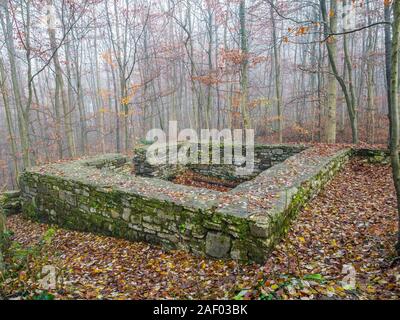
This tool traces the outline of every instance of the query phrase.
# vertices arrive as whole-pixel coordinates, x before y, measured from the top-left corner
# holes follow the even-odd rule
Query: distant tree
[[[243,123],[245,128],[250,128],[251,126],[250,118],[248,112],[248,68],[249,62],[248,57],[249,53],[248,44],[248,31],[246,27],[246,0],[241,0],[239,7],[240,33],[240,44],[242,56],[241,69],[241,79],[240,83],[241,87],[241,94],[240,105],[243,119]]]
[[[325,127],[325,131],[324,138],[327,143],[336,143],[336,124],[337,118],[336,114],[337,102],[337,82],[335,78],[335,74],[337,61],[337,41],[336,37],[332,36],[326,41],[326,45],[328,49],[329,55],[330,67],[330,71],[328,75],[328,89],[327,96],[328,94],[327,105],[327,117]],[[338,20],[337,13],[337,0],[330,0],[329,21],[325,17],[325,22],[329,27],[330,32],[335,33],[337,32],[337,24]],[[326,6],[325,1],[321,1],[321,8],[324,16],[327,15],[323,13],[326,11],[325,6]],[[328,26],[324,28],[328,31]]]
[[[274,66],[275,72],[275,95],[277,115],[278,135],[279,144],[283,142],[283,113],[282,106],[283,108],[282,99],[282,90],[281,67],[281,60],[280,62],[281,47],[279,43],[278,44],[276,25],[275,18],[273,12],[273,8],[271,4],[270,10],[270,14],[272,26],[272,37],[274,45],[273,52]],[[273,0],[271,2],[273,5]]]
[[[326,2],[325,0],[320,0],[320,6],[324,27],[324,31],[326,39],[326,44],[331,71],[339,84],[343,93],[347,107],[352,131],[352,139],[353,143],[359,143],[359,136],[357,122],[357,110],[355,104],[354,90],[350,74],[349,76],[349,84],[347,84],[344,78],[339,73],[337,59],[337,53],[336,46],[332,46],[332,43],[336,41],[335,38],[338,34],[336,29],[337,25],[337,21],[334,19],[332,24],[332,20],[337,14],[337,0],[331,0],[331,7],[329,11],[327,11]],[[349,56],[347,46],[347,39],[344,37],[344,47],[345,63],[348,73],[352,71],[352,65]],[[342,33],[345,37],[348,32],[355,32],[353,31],[346,32]],[[329,119],[336,122],[336,112],[335,114],[335,119]],[[333,128],[329,134],[333,136]],[[330,16],[331,20],[328,20],[328,15]],[[334,128],[333,124],[328,124]],[[333,109],[332,114],[333,116]]]

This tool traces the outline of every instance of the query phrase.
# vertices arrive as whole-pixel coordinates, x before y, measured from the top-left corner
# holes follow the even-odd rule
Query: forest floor
[[[64,277],[60,288],[50,291],[57,299],[178,299],[222,299],[226,298],[247,299],[400,299],[400,266],[394,263],[394,245],[396,238],[397,222],[396,203],[390,168],[388,165],[372,165],[361,159],[353,159],[346,166],[330,183],[321,194],[314,199],[300,212],[287,237],[275,249],[266,265],[240,265],[235,262],[203,259],[181,251],[164,252],[156,246],[61,229],[57,229],[52,241],[48,245],[48,259]],[[8,228],[14,231],[13,240],[24,246],[35,244],[49,227],[28,221],[19,216],[8,218]],[[17,295],[21,287],[36,287],[26,279],[26,275],[22,272],[17,279],[8,282],[8,295]],[[356,279],[353,287],[352,279]]]
[[[200,188],[204,188],[221,192],[227,192],[236,187],[240,183],[230,182],[221,179],[202,175],[189,170],[188,170],[175,177],[172,181],[173,183],[196,187]]]

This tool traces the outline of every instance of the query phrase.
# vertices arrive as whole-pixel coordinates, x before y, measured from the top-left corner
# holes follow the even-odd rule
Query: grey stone
[[[120,217],[120,213],[116,210],[112,209],[111,212],[111,217],[114,219],[116,219]]]
[[[261,225],[253,223],[251,223],[250,226],[250,232],[253,236],[261,238],[267,238],[268,236],[268,226],[266,225]]]
[[[146,215],[144,216],[143,217],[143,221],[148,223],[152,223],[153,221],[153,217],[151,216]]]
[[[288,168],[293,169],[293,163],[289,161],[270,168],[274,164],[281,162],[305,149],[304,147],[280,146],[263,146],[255,148],[256,165],[255,172],[243,180],[237,181],[236,167],[231,165],[214,166],[209,164],[192,168],[205,175],[227,179],[242,184],[227,194],[203,189],[175,185],[164,180],[170,178],[184,167],[170,165],[158,167],[150,166],[146,163],[145,152],[139,153],[142,157],[137,167],[143,169],[151,177],[160,177],[160,179],[144,178],[139,175],[133,178],[119,165],[118,160],[122,156],[110,155],[98,157],[92,163],[89,159],[49,165],[38,171],[34,168],[23,172],[21,182],[22,191],[21,198],[26,213],[33,218],[45,218],[67,227],[119,236],[129,239],[136,239],[160,242],[168,248],[176,242],[176,246],[199,255],[206,254],[215,258],[231,258],[237,260],[265,261],[273,245],[282,237],[289,221],[303,203],[320,190],[330,178],[348,159],[338,153],[329,158],[325,156],[311,156],[296,155],[294,169],[298,173],[288,181],[275,180],[277,174],[284,175]],[[38,200],[38,207],[34,202],[35,196]],[[267,197],[271,191],[271,197]]]
[[[224,258],[228,256],[231,246],[231,238],[221,233],[212,232],[208,232],[206,239],[206,253],[210,256],[216,258]]]
[[[277,155],[281,155],[284,154],[284,150],[282,149],[277,149],[273,150],[273,153]]]
[[[176,235],[169,234],[160,232],[156,234],[162,239],[165,239],[174,243],[177,243],[178,241],[178,239]]]
[[[230,253],[230,257],[234,260],[242,261],[246,261],[248,258],[247,253],[248,255],[248,253],[247,249],[243,246],[243,243],[241,246],[241,241],[237,240],[232,243],[232,248]]]
[[[157,225],[152,224],[144,222],[143,225],[144,228],[152,231],[161,231],[161,227]]]
[[[139,215],[135,214],[131,214],[130,218],[130,222],[134,224],[140,224],[141,222],[141,217]]]
[[[123,214],[122,216],[123,220],[127,221],[128,223],[130,220],[131,210],[128,208],[124,208],[123,210]]]
[[[130,228],[137,231],[141,231],[143,230],[142,226],[134,224],[129,223],[131,224],[128,225],[129,227]]]

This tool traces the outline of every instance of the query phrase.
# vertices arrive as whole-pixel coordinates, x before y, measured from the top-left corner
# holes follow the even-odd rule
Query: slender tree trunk
[[[214,34],[213,27],[213,16],[211,10],[211,8],[208,8],[208,48],[207,52],[208,64],[208,71],[210,76],[212,76],[211,72],[213,67],[212,62],[212,54],[213,32]],[[207,96],[206,117],[206,124],[207,128],[211,128],[211,119],[212,97],[212,87],[211,83],[207,83]]]
[[[343,37],[344,48],[345,64],[347,68],[348,80],[348,90],[350,94],[350,99],[351,103],[349,111],[349,115],[350,121],[353,137],[353,143],[358,143],[359,139],[358,128],[358,118],[354,88],[353,80],[352,65],[351,59],[349,54],[348,45],[348,40],[346,34]]]
[[[241,66],[241,79],[240,83],[241,89],[241,93],[240,106],[243,119],[243,124],[245,129],[251,128],[251,124],[248,112],[248,66],[249,62],[248,57],[249,52],[248,47],[248,37],[246,25],[246,0],[241,0],[239,10],[240,23],[240,27],[241,51],[243,56]]]
[[[120,117],[118,91],[118,86],[116,78],[115,71],[112,66],[110,66],[110,70],[112,77],[113,83],[114,103],[114,109],[116,125],[116,134],[115,138],[116,144],[116,150],[118,153],[121,152],[120,135],[121,130],[120,127]]]
[[[17,110],[19,134],[21,144],[23,164],[25,168],[31,167],[31,162],[29,138],[28,123],[29,125],[29,113],[24,110],[22,103],[20,83],[17,67],[16,56],[17,58],[14,42],[13,33],[13,27],[8,6],[6,0],[0,0],[0,20],[4,35],[10,64],[12,85],[13,89],[14,98]],[[4,11],[5,19],[4,18],[2,11]]]
[[[95,33],[94,38],[94,43],[95,65],[95,79],[96,97],[97,111],[99,119],[100,127],[100,138],[101,152],[105,154],[106,147],[106,143],[105,138],[106,134],[105,123],[105,108],[103,99],[102,94],[102,90],[100,76],[99,72],[98,49],[97,19],[94,19],[96,25],[94,32]]]
[[[75,66],[74,70],[76,82],[76,86],[77,104],[79,116],[79,122],[80,150],[81,154],[85,154],[87,152],[88,144],[87,130],[86,121],[86,111],[84,107],[83,91],[82,84],[81,70],[82,52],[82,47],[76,46],[75,53]]]
[[[280,54],[280,46],[277,41],[276,27],[275,23],[275,19],[273,14],[273,10],[272,5],[270,9],[272,28],[272,33],[274,50],[274,56],[275,78],[275,95],[277,110],[278,123],[278,127],[279,143],[283,143],[283,117],[282,106],[281,77]]]
[[[349,115],[350,121],[351,119],[352,127],[353,143],[356,144],[358,143],[358,131],[356,125],[356,116],[355,112],[356,112],[354,104],[354,100],[352,100],[350,96],[349,91],[343,78],[339,75],[337,67],[335,53],[329,45],[329,43],[334,36],[330,36],[329,29],[327,25],[328,17],[327,19],[326,0],[320,0],[320,7],[323,20],[325,22],[324,27],[324,32],[326,39],[328,55],[329,60],[332,71],[342,90],[346,103]],[[337,0],[331,0],[335,2]],[[331,15],[333,14],[331,10]]]
[[[391,121],[390,130],[391,134],[390,143],[391,160],[393,177],[397,197],[398,207],[398,223],[399,221],[398,237],[396,246],[396,250],[399,256],[400,254],[400,176],[399,141],[400,137],[399,132],[399,100],[398,95],[399,79],[398,75],[399,59],[399,51],[400,47],[399,43],[400,39],[400,1],[394,1],[394,6],[393,13],[394,17],[393,28],[393,35],[391,53],[391,67],[390,90],[391,106],[390,115]]]
[[[368,42],[367,59],[367,124],[366,128],[367,134],[367,139],[368,143],[374,144],[375,140],[375,108],[376,110],[374,99],[375,101],[375,88],[374,71],[373,56],[372,35],[369,30]]]
[[[58,49],[56,42],[56,36],[55,31],[52,20],[55,17],[52,17],[52,13],[48,11],[48,16],[47,20],[48,26],[48,31],[50,42],[50,46],[52,51],[53,57],[53,61],[55,69],[56,84],[55,95],[55,108],[58,119],[55,120],[59,123],[59,127],[63,121],[64,131],[67,142],[67,155],[70,157],[75,157],[75,150],[73,132],[71,121],[71,112],[69,109],[69,105],[65,91],[61,65],[59,60]],[[47,0],[47,4],[49,9],[53,7],[53,0]],[[62,150],[59,150],[60,156],[64,155],[63,154]],[[63,113],[61,122],[61,113],[60,115],[61,107]],[[59,148],[62,148],[62,142],[59,143]],[[60,135],[59,139],[62,139]]]
[[[385,36],[385,66],[386,84],[387,98],[388,112],[389,124],[391,127],[391,120],[392,122],[391,113],[391,103],[392,105],[391,96],[391,73],[392,65],[391,56],[392,48],[391,27],[389,24],[385,24],[384,30]],[[391,22],[391,5],[388,4],[384,6],[384,16],[386,22]],[[390,139],[391,131],[390,129],[389,135],[389,139],[388,143],[390,146],[391,137]]]
[[[327,91],[328,97],[327,114],[325,128],[325,141],[328,143],[336,143],[336,126],[337,118],[336,120],[337,108],[337,82],[333,73],[332,64],[329,65],[330,71],[328,75],[328,87]],[[330,29],[333,33],[337,32],[337,0],[331,0],[330,9],[330,17],[329,21]],[[332,58],[336,64],[337,58],[337,43],[336,38],[332,37],[327,41],[327,45],[332,53]]]
[[[14,178],[17,178],[19,170],[18,160],[17,155],[17,147],[14,135],[13,122],[11,111],[10,109],[8,96],[9,92],[7,87],[6,74],[4,67],[3,59],[0,56],[0,78],[1,92],[2,94],[6,117],[6,122],[9,139],[11,147],[12,156],[14,167]]]

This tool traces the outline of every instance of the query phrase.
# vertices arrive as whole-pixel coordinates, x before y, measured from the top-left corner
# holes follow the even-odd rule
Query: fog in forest
[[[92,0],[88,1],[46,0],[0,0],[0,19],[0,188],[15,187],[18,172],[36,164],[109,152],[131,153],[135,145],[144,141],[147,131],[153,128],[168,129],[169,120],[177,120],[179,128],[254,129],[257,142],[286,143],[301,142],[386,144],[389,136],[387,70],[385,62],[385,32],[392,13],[384,8],[384,1],[372,0],[359,1],[205,0]]]

